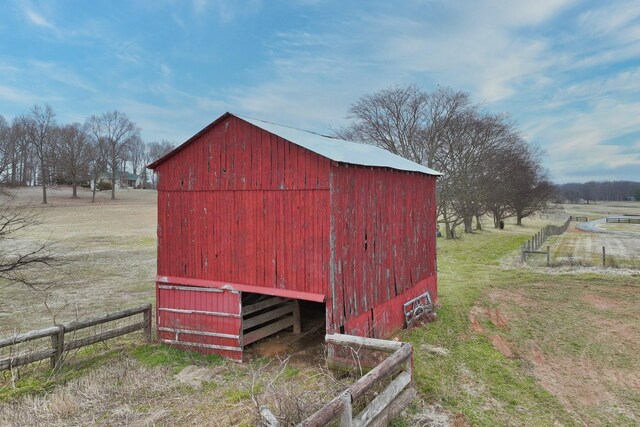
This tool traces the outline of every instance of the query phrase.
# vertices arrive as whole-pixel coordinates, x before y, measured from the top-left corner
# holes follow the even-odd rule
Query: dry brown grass
[[[63,267],[54,271],[34,271],[36,275],[45,276],[47,283],[54,285],[46,290],[36,290],[18,285],[8,286],[0,283],[0,336],[48,326],[55,322],[63,322],[104,313],[145,302],[152,302],[154,297],[153,281],[156,273],[156,225],[157,219],[156,192],[152,190],[134,190],[118,192],[116,201],[109,200],[109,193],[97,193],[96,204],[91,204],[91,192],[83,189],[79,193],[80,199],[71,199],[71,189],[64,187],[48,189],[49,205],[40,205],[41,190],[36,187],[16,190],[16,202],[23,205],[31,204],[41,213],[42,224],[21,233],[13,244],[27,244],[31,241],[43,241],[49,239],[58,242],[54,249],[66,261]]]

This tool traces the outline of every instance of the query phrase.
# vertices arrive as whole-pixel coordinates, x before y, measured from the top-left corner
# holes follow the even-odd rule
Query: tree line
[[[117,111],[112,111],[97,115],[91,115],[82,123],[59,124],[55,119],[55,113],[49,105],[35,105],[29,112],[15,117],[10,123],[0,114],[0,185],[19,186],[38,185],[42,186],[42,203],[47,204],[47,187],[59,183],[71,184],[72,188],[72,197],[77,197],[77,186],[93,181],[93,201],[95,197],[96,181],[101,173],[107,172],[111,173],[111,198],[115,200],[117,174],[130,169],[134,175],[140,175],[146,184],[148,178],[151,186],[155,185],[155,175],[147,176],[145,165],[174,149],[174,145],[167,141],[145,143],[140,136],[141,129],[124,113]]]
[[[505,114],[494,114],[484,111],[479,105],[472,103],[468,93],[447,88],[439,88],[429,93],[414,85],[395,87],[362,97],[350,107],[348,117],[353,123],[338,132],[341,138],[372,144],[443,173],[437,182],[438,222],[444,224],[446,238],[456,237],[456,227],[463,226],[466,233],[474,230],[482,228],[480,218],[486,214],[492,215],[495,228],[499,228],[505,219],[515,217],[519,226],[523,219],[545,208],[554,193],[554,187],[541,164],[541,150],[526,141],[511,118]]]
[[[593,201],[626,201],[633,200],[640,201],[640,182],[628,181],[604,181],[602,182],[590,181],[585,183],[570,183],[562,184],[557,186],[558,199],[562,202],[567,201],[571,203],[589,203]]]

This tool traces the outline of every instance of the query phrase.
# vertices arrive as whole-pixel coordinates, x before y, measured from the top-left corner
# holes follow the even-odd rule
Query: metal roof
[[[338,162],[364,166],[383,167],[404,171],[416,172],[438,176],[443,175],[436,171],[375,146],[341,139],[253,118],[246,117],[230,113],[226,113],[171,152],[146,167],[153,169],[173,156],[210,129],[225,119],[231,116],[236,117],[266,131],[276,135],[296,145],[300,146],[331,160]]]
[[[409,160],[378,147],[372,145],[343,140],[333,137],[257,119],[236,115],[238,117],[256,126],[281,137],[297,145],[337,162],[376,167],[386,167],[399,170],[418,172],[431,175],[441,175],[441,173]]]

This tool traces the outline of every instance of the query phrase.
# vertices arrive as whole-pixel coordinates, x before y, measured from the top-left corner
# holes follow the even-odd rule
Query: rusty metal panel
[[[218,354],[237,361],[242,361],[242,351],[241,338],[242,328],[241,305],[241,293],[233,290],[176,285],[158,281],[156,285],[157,299],[156,309],[157,314],[158,339],[162,342],[190,350],[194,350],[207,354]]]

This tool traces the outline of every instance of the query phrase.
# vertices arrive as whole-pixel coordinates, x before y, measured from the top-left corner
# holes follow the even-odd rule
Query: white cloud
[[[37,26],[46,28],[57,31],[57,28],[48,20],[42,15],[27,7],[24,10],[25,15],[29,21],[33,24]]]

